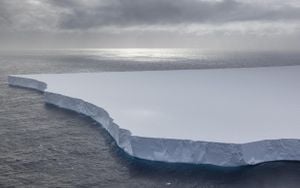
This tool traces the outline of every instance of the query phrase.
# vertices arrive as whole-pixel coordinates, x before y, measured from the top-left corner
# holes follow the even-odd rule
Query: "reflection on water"
[[[269,163],[248,167],[227,169],[208,166],[174,165],[159,163],[153,163],[132,159],[119,150],[111,138],[99,125],[89,118],[64,110],[49,105],[45,105],[41,94],[30,90],[7,87],[6,78],[9,74],[47,73],[102,71],[127,71],[173,69],[182,69],[228,67],[242,67],[262,65],[285,65],[300,64],[299,55],[290,53],[281,54],[273,53],[234,53],[218,54],[177,49],[161,50],[111,50],[83,50],[61,51],[30,51],[19,53],[1,53],[0,58],[0,132],[1,137],[0,148],[0,187],[129,187],[207,187],[211,188],[218,187],[242,187],[289,188],[300,187],[300,162],[281,162]]]
[[[99,50],[99,49],[94,51],[91,55],[95,56],[99,56],[100,58],[111,59],[121,60],[138,61],[145,61],[149,62],[154,61],[173,61],[193,59],[196,60],[203,60],[208,58],[209,53],[207,52],[202,51],[198,49],[191,50],[187,49],[103,49]]]
[[[138,69],[155,69],[160,68],[167,69],[186,68],[184,69],[203,68],[217,68],[240,67],[272,66],[281,65],[300,65],[300,53],[296,52],[241,52],[230,52],[212,51],[197,49],[137,49],[131,48],[129,49],[88,49],[83,50],[79,49],[67,50],[43,50],[33,51],[31,50],[15,52],[0,52],[0,55],[11,58],[22,58],[25,60],[43,61],[45,63],[54,63],[58,61],[61,63],[66,63],[66,61],[76,63],[81,63],[86,66],[94,64],[105,66],[109,63],[108,67],[115,65],[115,69],[133,70]],[[121,61],[123,65],[119,65]]]

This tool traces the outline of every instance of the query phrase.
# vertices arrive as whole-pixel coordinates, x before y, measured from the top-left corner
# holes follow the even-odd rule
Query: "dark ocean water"
[[[96,123],[91,119],[75,113],[44,104],[42,94],[32,90],[9,87],[7,83],[7,76],[12,74],[83,72],[112,71],[129,71],[179,69],[242,67],[292,65],[300,64],[300,53],[277,53],[273,52],[247,53],[220,53],[204,52],[197,50],[148,50],[94,50],[50,51],[0,52],[0,183],[0,187],[122,187],[126,188],[141,187],[193,187],[214,188],[233,187],[296,188],[300,187],[300,162],[275,162],[240,168],[228,169],[204,166],[174,165],[159,163],[150,163],[132,159],[122,153],[116,146],[114,142],[101,126]]]

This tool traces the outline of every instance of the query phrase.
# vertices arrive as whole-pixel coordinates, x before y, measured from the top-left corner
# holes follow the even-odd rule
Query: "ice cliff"
[[[131,156],[147,160],[178,163],[207,164],[222,166],[239,166],[279,160],[300,160],[300,66],[254,68],[240,69],[194,70],[166,71],[85,73],[67,74],[17,75],[8,76],[9,85],[29,88],[44,92],[45,102],[89,116],[98,122],[106,129],[116,142],[118,146]]]

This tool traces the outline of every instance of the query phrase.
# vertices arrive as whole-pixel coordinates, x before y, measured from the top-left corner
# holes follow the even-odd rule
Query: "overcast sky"
[[[101,47],[105,48],[118,47],[196,47],[210,49],[265,49],[296,50],[300,48],[300,0],[295,0],[0,0],[0,48],[94,48]]]

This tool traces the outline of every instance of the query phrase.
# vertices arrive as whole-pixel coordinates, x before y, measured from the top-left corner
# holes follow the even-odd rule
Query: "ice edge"
[[[199,141],[158,138],[149,138],[133,136],[129,130],[123,129],[118,126],[104,109],[80,99],[70,97],[47,91],[47,84],[38,80],[15,75],[8,77],[8,85],[28,88],[44,92],[45,102],[56,106],[83,114],[90,117],[99,123],[105,128],[115,141],[118,146],[130,156],[146,160],[163,162],[176,163],[203,164],[213,165],[227,167],[232,167],[248,165],[254,165],[259,163],[275,161],[300,161],[300,139],[287,139],[265,140],[241,144],[229,143],[223,143]]]

